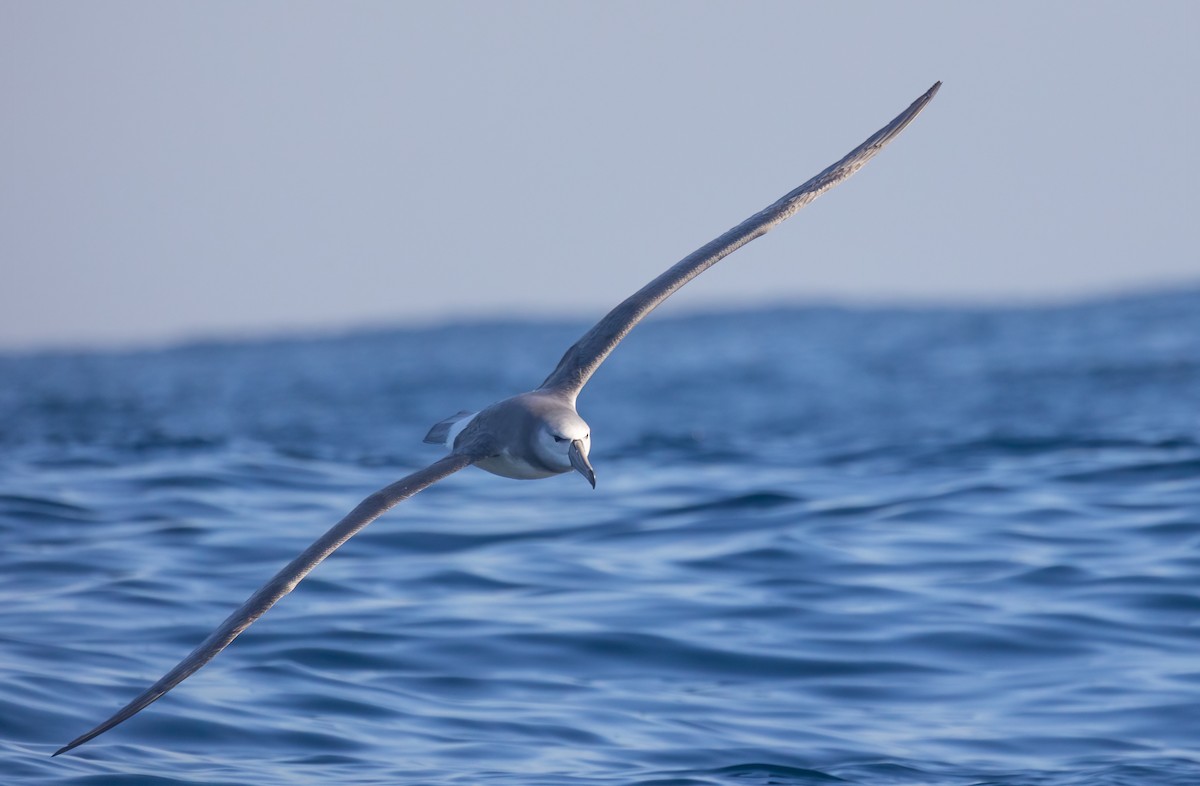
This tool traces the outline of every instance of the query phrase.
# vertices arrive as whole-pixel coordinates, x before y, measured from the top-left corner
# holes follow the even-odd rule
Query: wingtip
[[[915,103],[923,107],[926,104],[938,93],[942,85],[942,81],[938,79]]]
[[[52,758],[64,753],[68,752],[92,739],[100,733],[94,730],[77,738],[50,754]]]

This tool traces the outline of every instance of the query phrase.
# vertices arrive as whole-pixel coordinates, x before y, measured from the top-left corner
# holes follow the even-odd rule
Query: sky
[[[1200,2],[960,2],[208,2],[0,0],[0,350],[145,346],[199,338],[238,337],[511,317],[595,319],[660,271],[841,157],[940,79],[945,85],[928,109],[864,171],[685,287],[662,309],[673,313],[794,303],[1028,303],[1200,285],[1194,214],[1200,162],[1197,144]]]

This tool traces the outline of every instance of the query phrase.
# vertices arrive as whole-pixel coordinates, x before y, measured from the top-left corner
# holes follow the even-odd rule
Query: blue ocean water
[[[402,505],[348,543],[210,665],[133,720],[61,758],[48,754],[117,709],[184,655],[254,589],[369,492],[440,455],[420,440],[432,422],[536,385],[586,324],[490,324],[103,353],[53,353],[0,356],[0,782],[79,786],[195,784],[500,784],[515,786],[826,784],[1045,786],[1200,784],[1200,291],[1049,308],[976,310],[807,308],[648,320],[611,357],[579,400],[592,429],[597,491],[576,475],[523,483],[468,469]]]

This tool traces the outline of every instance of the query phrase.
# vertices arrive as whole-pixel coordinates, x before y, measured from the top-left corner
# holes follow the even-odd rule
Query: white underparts
[[[556,470],[542,466],[537,466],[522,458],[513,455],[507,450],[499,454],[476,462],[476,466],[492,474],[514,479],[539,479],[561,474],[567,470]]]

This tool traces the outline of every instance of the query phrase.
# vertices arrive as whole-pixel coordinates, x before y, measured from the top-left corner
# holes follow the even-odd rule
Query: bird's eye
[[[567,438],[559,436],[553,436],[554,440],[558,443],[562,443],[568,441]]]

